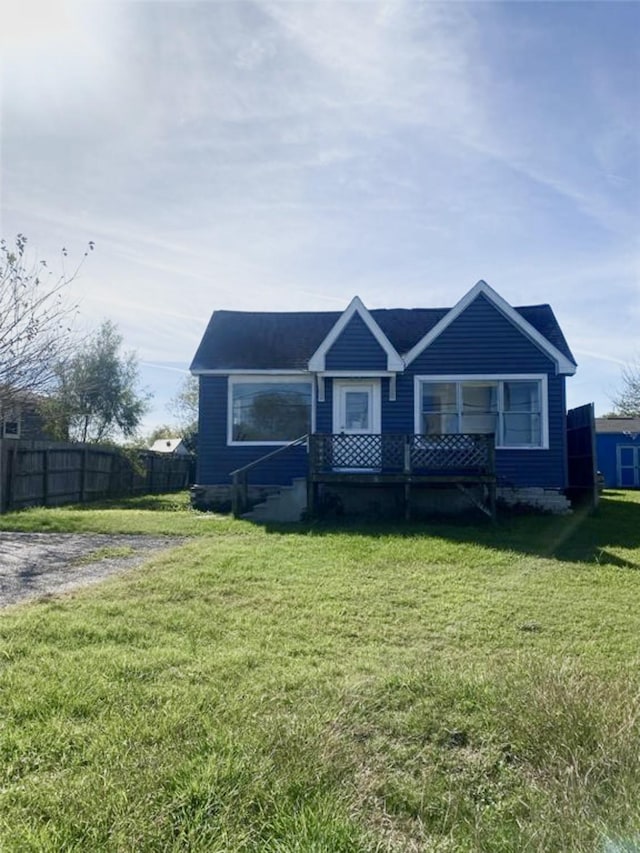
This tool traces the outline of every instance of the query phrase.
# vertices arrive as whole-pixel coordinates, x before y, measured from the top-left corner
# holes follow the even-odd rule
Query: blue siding
[[[226,376],[200,376],[200,403],[197,482],[201,484],[229,484],[231,480],[229,473],[275,450],[278,446],[227,446],[227,435],[228,380]],[[307,476],[307,452],[305,447],[296,447],[258,466],[250,475],[250,482],[257,485],[288,485],[294,477]]]
[[[550,450],[496,450],[496,456],[500,485],[564,488],[566,484],[565,376],[556,376],[553,361],[505,318],[482,294],[397,378],[396,401],[389,401],[389,380],[385,378],[381,381],[382,432],[409,433],[414,432],[414,379],[415,375],[496,374],[504,375],[525,373],[548,374]],[[198,482],[205,484],[228,483],[230,471],[259,458],[274,448],[262,446],[227,446],[227,376],[201,376]],[[334,370],[386,370],[386,354],[369,331],[359,315],[355,315],[326,355],[326,368]],[[252,482],[273,485],[289,483],[293,477],[305,475],[307,464],[306,448],[296,448],[264,464],[252,473]],[[332,401],[333,381],[328,378],[325,382],[325,401],[316,403],[316,431],[326,433],[332,431]]]
[[[387,370],[387,357],[386,353],[369,330],[360,315],[356,312],[337,339],[326,354],[325,367],[329,370]]]
[[[617,445],[630,442],[623,440],[625,437],[618,433],[596,434],[597,464],[598,468],[604,476],[605,484],[608,488],[613,488],[617,486]]]
[[[325,391],[324,395],[325,399],[324,402],[316,401],[316,421],[315,426],[318,433],[329,434],[332,432],[333,408],[333,380],[329,378],[324,381]]]
[[[597,433],[596,438],[596,446],[598,470],[603,474],[606,487],[611,488],[622,487],[619,481],[618,470],[618,446],[640,448],[640,437],[632,438],[621,433]],[[627,481],[623,488],[631,488],[631,483]]]
[[[411,405],[411,423],[413,429],[413,380],[415,375],[543,373],[548,375],[549,450],[496,450],[496,463],[500,485],[566,488],[567,482],[565,391],[565,376],[556,376],[554,362],[523,334],[483,296],[479,295],[457,319],[426,349],[411,364],[404,375],[398,378],[398,401],[404,411]]]
[[[555,363],[526,337],[483,296],[479,295],[468,307],[410,366],[411,371],[418,374],[425,373],[496,373],[507,372],[518,373],[555,371]]]

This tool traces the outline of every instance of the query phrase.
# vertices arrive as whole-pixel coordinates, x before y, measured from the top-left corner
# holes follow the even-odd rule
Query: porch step
[[[307,486],[305,477],[292,480],[292,486],[282,486],[278,492],[269,495],[266,500],[254,506],[252,510],[241,517],[245,519],[257,522],[295,522],[300,521],[302,514],[307,509]]]

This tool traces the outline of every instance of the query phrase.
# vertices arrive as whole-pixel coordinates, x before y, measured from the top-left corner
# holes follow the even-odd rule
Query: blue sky
[[[90,239],[97,245],[73,286],[86,329],[112,318],[140,359],[144,383],[156,394],[145,428],[171,420],[165,406],[182,378],[213,309],[268,310],[340,310],[357,293],[368,307],[450,307],[481,277],[513,305],[551,303],[580,365],[568,385],[569,405],[595,401],[598,415],[610,409],[623,364],[640,353],[640,49],[640,3],[626,3],[344,2],[73,2],[25,0],[3,11],[1,100],[0,231],[6,238],[23,231],[39,256],[53,260],[62,245],[79,258]]]

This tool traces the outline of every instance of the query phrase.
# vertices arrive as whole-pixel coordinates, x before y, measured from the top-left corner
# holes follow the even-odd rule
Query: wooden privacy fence
[[[104,498],[178,490],[189,486],[192,462],[190,457],[161,454],[145,451],[124,453],[117,448],[96,445],[34,441],[5,440],[0,440],[0,512],[36,505],[56,505],[85,502]]]
[[[597,464],[594,404],[591,403],[569,410],[567,414],[568,492],[572,500],[584,500],[596,508],[599,503],[599,497],[597,483]]]

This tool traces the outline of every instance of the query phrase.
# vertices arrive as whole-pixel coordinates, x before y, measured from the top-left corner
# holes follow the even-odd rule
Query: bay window
[[[229,381],[229,443],[252,443],[279,444],[294,440],[311,431],[312,399],[312,386],[311,381],[285,377],[275,379],[255,377],[231,377]]]
[[[416,431],[422,435],[495,433],[496,447],[527,448],[542,448],[548,446],[546,411],[547,382],[545,376],[489,377],[416,377]]]

